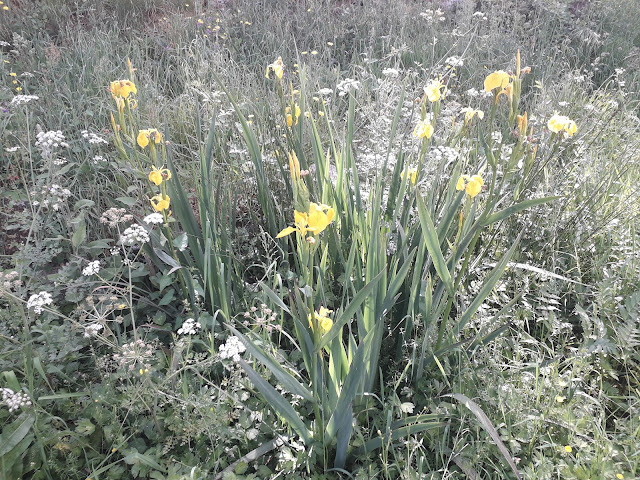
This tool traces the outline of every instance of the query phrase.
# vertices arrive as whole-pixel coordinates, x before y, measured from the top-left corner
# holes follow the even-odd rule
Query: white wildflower
[[[460,58],[455,56],[450,56],[452,57],[448,57],[445,61],[445,63],[453,67],[460,67],[464,65],[464,61]]]
[[[42,313],[44,305],[51,305],[53,300],[51,295],[48,292],[44,291],[37,294],[32,294],[27,303],[27,308],[33,308],[34,313],[38,314]]]
[[[177,333],[180,335],[193,335],[197,333],[200,328],[201,330],[201,323],[197,322],[192,318],[188,318],[178,330]]]
[[[5,148],[5,150],[6,152],[11,153],[16,152],[19,148],[20,150],[20,146],[15,146],[13,147]]]
[[[144,244],[150,241],[149,235],[145,228],[141,225],[137,224],[133,224],[124,231],[120,238],[120,242],[124,245],[131,246],[137,244]]]
[[[332,95],[334,92],[334,90],[329,88],[321,88],[317,93],[323,96],[325,96]]]
[[[398,77],[400,73],[398,69],[392,68],[385,68],[382,72],[382,74],[386,77],[390,77],[394,78]]]
[[[162,214],[157,212],[155,212],[144,217],[143,222],[147,224],[159,224],[163,223],[164,219]]]
[[[81,134],[83,138],[87,139],[90,144],[100,144],[102,143],[107,144],[108,142],[96,134],[94,133],[88,132],[87,130],[83,130],[82,129]]]
[[[35,95],[15,95],[12,99],[10,103],[11,106],[18,106],[20,105],[30,103],[28,102],[39,100],[39,97]]]
[[[68,144],[64,141],[65,137],[60,130],[55,131],[51,131],[45,132],[42,131],[37,133],[36,138],[37,138],[36,145],[40,147],[45,148],[45,147],[50,149],[56,147],[68,147]]]
[[[2,402],[8,406],[10,413],[17,410],[21,407],[26,407],[32,405],[28,395],[20,392],[15,392],[8,388],[0,388],[0,393],[2,396]]]
[[[84,276],[89,276],[97,274],[100,270],[100,262],[101,261],[97,260],[89,263],[88,266],[83,269],[82,274]]]
[[[400,406],[400,408],[401,412],[410,414],[414,412],[415,405],[411,402],[403,402]]]
[[[359,89],[361,85],[360,82],[354,79],[347,78],[340,82],[337,86],[337,90],[339,91],[339,96],[345,96],[350,92]]]
[[[235,336],[230,336],[227,340],[225,344],[221,346],[219,351],[221,359],[226,359],[231,358],[236,362],[240,360],[240,354],[246,351],[246,348],[239,338]]]

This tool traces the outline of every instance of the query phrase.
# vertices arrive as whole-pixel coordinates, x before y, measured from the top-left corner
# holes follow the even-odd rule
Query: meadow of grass
[[[0,7],[0,479],[398,479],[631,479],[640,477],[640,195],[640,34],[640,5],[634,0],[358,0],[203,0],[3,1]]]

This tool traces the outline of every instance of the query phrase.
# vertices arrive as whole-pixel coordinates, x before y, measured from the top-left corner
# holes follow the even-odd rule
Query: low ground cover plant
[[[629,32],[640,14],[634,2],[397,2],[109,2],[96,6],[49,1],[1,4],[0,41],[4,85],[0,87],[2,160],[0,190],[0,478],[148,479],[369,478],[633,478],[638,477],[640,301],[638,166],[637,42]]]

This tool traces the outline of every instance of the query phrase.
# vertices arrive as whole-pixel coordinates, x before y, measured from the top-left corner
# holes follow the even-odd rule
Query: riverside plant
[[[290,99],[285,99],[284,66],[280,58],[267,68],[275,74],[275,84],[288,128],[286,136],[292,151],[288,153],[295,227],[287,227],[277,234],[296,267],[296,278],[286,287],[277,275],[260,284],[269,302],[291,319],[291,347],[300,352],[304,367],[297,371],[294,365],[282,366],[274,353],[278,345],[264,345],[263,340],[228,323],[227,327],[240,338],[251,354],[270,372],[266,378],[245,361],[240,362],[252,382],[304,443],[320,447],[325,468],[345,469],[349,453],[373,451],[399,438],[443,426],[447,418],[437,414],[422,414],[387,423],[386,431],[353,446],[353,426],[370,404],[378,379],[383,386],[381,367],[383,338],[389,330],[393,333],[397,361],[408,344],[410,360],[402,372],[414,382],[425,381],[426,366],[463,349],[473,349],[505,332],[509,325],[499,325],[501,315],[518,299],[517,295],[500,310],[491,323],[494,329],[461,342],[459,335],[499,281],[518,246],[519,237],[485,277],[477,295],[464,305],[459,305],[461,285],[469,275],[470,264],[484,261],[475,254],[482,233],[500,234],[500,224],[514,214],[559,197],[525,198],[539,173],[538,142],[527,125],[527,114],[518,112],[523,74],[518,53],[515,74],[498,71],[488,76],[484,85],[491,104],[488,119],[483,123],[483,112],[471,109],[445,142],[465,153],[452,165],[428,165],[436,174],[427,178],[427,153],[438,128],[438,115],[448,87],[438,78],[426,86],[418,120],[412,135],[420,142],[418,154],[400,149],[390,174],[386,174],[405,93],[403,88],[392,126],[385,164],[375,179],[369,198],[362,198],[352,144],[355,116],[355,97],[350,94],[346,132],[340,144],[325,111],[317,120],[326,122],[330,140],[328,147],[321,141],[313,114],[306,110],[304,69],[300,76],[298,105],[297,90],[290,85]],[[493,438],[517,476],[517,468],[485,414],[466,396],[454,393],[453,398],[467,406]],[[502,145],[493,145],[490,134],[495,126],[519,137],[505,165],[499,158]],[[544,150],[547,155],[553,154],[553,145],[575,132],[575,125],[567,118],[554,119],[554,132]],[[255,134],[234,101],[256,170],[261,172],[262,161]],[[305,401],[314,416],[306,418],[266,379],[273,375],[283,389]],[[263,204],[264,216],[270,219],[272,199]],[[269,186],[258,176],[258,191],[269,192]],[[340,289],[331,292],[329,286],[339,279]],[[386,246],[392,239],[398,243],[392,252]],[[305,135],[310,136],[310,148],[305,148]],[[329,175],[333,167],[337,173],[335,180]],[[509,113],[502,115],[505,99]],[[308,172],[313,162],[315,174]]]

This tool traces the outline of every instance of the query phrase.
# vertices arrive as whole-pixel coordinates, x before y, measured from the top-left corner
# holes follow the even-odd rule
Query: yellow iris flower
[[[427,120],[420,120],[417,124],[413,132],[414,137],[421,138],[431,138],[434,130],[432,124]]]
[[[472,198],[480,193],[484,184],[482,177],[479,175],[475,175],[471,177],[467,175],[463,175],[457,180],[456,190],[465,190],[468,195]]]
[[[484,87],[486,92],[490,92],[497,88],[504,89],[509,83],[511,78],[509,74],[503,70],[499,70],[492,73],[485,78],[484,83]]]
[[[127,98],[132,93],[137,95],[137,90],[135,85],[132,81],[128,80],[118,80],[110,83],[110,88],[113,98]]]
[[[424,89],[425,94],[430,102],[436,102],[442,99],[446,95],[447,89],[446,85],[442,84],[439,80],[432,80]]]
[[[548,122],[548,126],[549,130],[555,133],[566,132],[570,136],[577,132],[577,127],[576,123],[572,120],[565,116],[559,115],[557,113],[552,116]]]
[[[319,311],[314,312],[313,316],[309,314],[309,324],[312,329],[314,328],[314,319],[316,324],[317,324],[322,335],[326,334],[331,328],[333,325],[333,321],[328,316],[332,311],[324,307],[320,307]]]
[[[287,126],[291,127],[293,125],[297,124],[299,118],[301,114],[301,110],[299,106],[297,104],[294,106],[295,110],[295,115],[292,115],[292,111],[291,107],[286,107],[285,114]]]
[[[170,197],[167,195],[160,195],[160,194],[151,198],[150,202],[152,206],[156,212],[160,212],[169,208],[170,202]]]
[[[150,140],[152,140],[157,144],[162,142],[163,138],[161,133],[156,129],[148,129],[144,130],[140,130],[137,138],[137,142],[140,147],[144,149],[148,145]]]
[[[274,71],[273,72],[278,79],[281,80],[283,76],[284,70],[284,65],[281,57],[278,57],[276,61],[275,61],[271,64],[267,66],[266,73],[266,78],[269,78],[269,75],[270,71]]]
[[[466,108],[461,109],[460,113],[465,113],[464,120],[465,125],[468,125],[474,117],[475,116],[477,115],[479,119],[483,120],[484,116],[484,112],[482,110],[478,110],[468,107],[464,107]]]
[[[301,236],[305,237],[309,231],[313,236],[321,233],[332,221],[335,215],[334,209],[327,205],[321,204],[316,204],[312,202],[309,205],[309,212],[304,212],[294,211],[294,219],[295,227],[287,227],[280,232],[276,238],[281,238],[295,232],[299,232]]]
[[[159,187],[163,180],[168,180],[172,177],[170,171],[166,168],[158,169],[154,166],[149,174],[149,180]]]
[[[517,126],[520,138],[521,137],[525,137],[526,135],[527,130],[528,126],[528,116],[526,111],[523,115],[517,115]]]
[[[417,168],[413,167],[407,170],[402,172],[401,174],[401,178],[404,179],[407,177],[410,179],[411,185],[415,185],[417,181],[418,173],[418,172]]]

